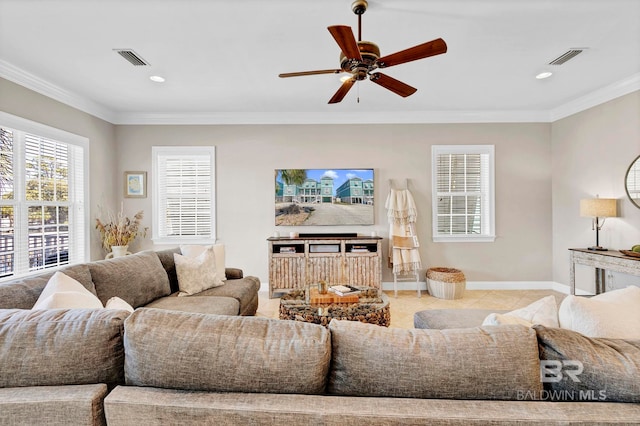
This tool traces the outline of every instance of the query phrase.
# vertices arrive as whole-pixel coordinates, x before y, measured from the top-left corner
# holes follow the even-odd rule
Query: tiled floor
[[[419,299],[415,291],[399,291],[397,299],[393,295],[393,291],[385,291],[390,299],[391,327],[398,328],[413,328],[413,316],[415,312],[427,309],[483,309],[514,310],[525,306],[548,295],[553,295],[560,299],[565,296],[561,293],[551,290],[466,290],[463,298],[455,300],[446,300],[435,298],[423,292]],[[256,316],[271,318],[278,318],[279,298],[269,299],[268,292],[262,290],[259,294],[259,306]]]

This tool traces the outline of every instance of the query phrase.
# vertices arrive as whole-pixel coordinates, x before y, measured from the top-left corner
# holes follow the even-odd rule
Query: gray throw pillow
[[[590,338],[571,330],[552,328],[537,325],[533,327],[537,334],[541,364],[545,378],[541,376],[544,383],[545,399],[561,401],[603,401],[640,403],[640,340],[629,340],[598,338]]]

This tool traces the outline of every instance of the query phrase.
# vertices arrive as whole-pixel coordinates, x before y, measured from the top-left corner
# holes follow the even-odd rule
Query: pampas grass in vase
[[[109,211],[105,222],[98,218],[96,220],[96,228],[100,232],[103,247],[108,253],[112,251],[112,247],[117,246],[127,246],[133,242],[138,236],[145,238],[148,228],[141,228],[141,221],[143,218],[143,210],[139,211],[134,215],[132,219],[124,215],[122,206],[119,213],[115,214]]]

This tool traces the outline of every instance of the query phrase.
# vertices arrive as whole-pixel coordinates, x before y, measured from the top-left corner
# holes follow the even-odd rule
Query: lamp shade
[[[617,217],[617,199],[593,198],[595,199],[582,199],[580,202],[580,215],[583,217],[596,217],[600,218],[607,217]]]

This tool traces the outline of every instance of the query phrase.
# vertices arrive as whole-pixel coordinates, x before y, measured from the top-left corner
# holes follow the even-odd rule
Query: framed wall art
[[[147,198],[147,173],[142,171],[126,171],[124,174],[124,196],[127,198]]]

